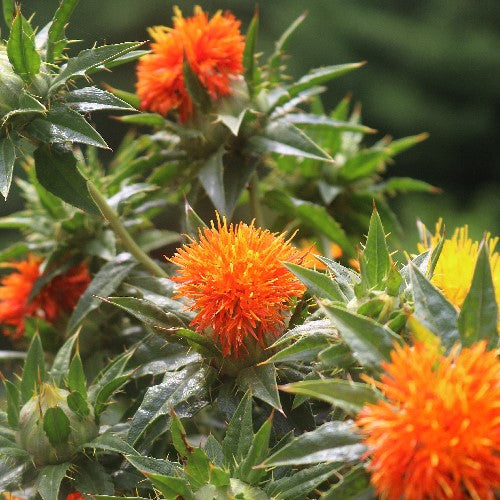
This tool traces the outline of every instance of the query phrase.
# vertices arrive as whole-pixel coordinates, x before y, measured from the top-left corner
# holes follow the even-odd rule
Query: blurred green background
[[[389,173],[418,177],[444,189],[444,195],[401,196],[392,203],[407,230],[409,244],[416,240],[415,220],[417,216],[432,227],[438,216],[443,216],[449,228],[466,223],[471,224],[471,234],[479,239],[484,229],[500,234],[500,170],[497,150],[500,140],[500,0],[440,0],[349,0],[316,0],[308,2],[296,0],[264,0],[259,3],[261,21],[259,51],[268,52],[284,29],[307,8],[308,16],[290,44],[289,74],[297,76],[316,66],[366,60],[368,64],[360,70],[334,81],[325,97],[326,108],[331,108],[346,94],[351,92],[354,100],[362,102],[364,123],[379,130],[376,140],[387,133],[396,138],[426,131],[431,135],[428,140],[397,158]],[[218,9],[231,9],[241,20],[245,31],[252,16],[255,4],[248,0],[217,1],[207,0],[203,2],[154,0],[81,0],[73,16],[68,35],[84,42],[75,45],[74,50],[85,48],[96,41],[100,44],[148,38],[146,27],[157,24],[170,24],[173,6],[178,5],[186,16],[191,15],[193,7],[198,2],[211,13]],[[35,25],[45,25],[58,4],[57,0],[22,0],[24,15],[36,12]],[[109,144],[116,147],[125,128],[108,118],[95,116],[98,127]],[[98,79],[132,91],[135,71],[130,65]],[[9,209],[15,201],[14,197],[4,208]]]

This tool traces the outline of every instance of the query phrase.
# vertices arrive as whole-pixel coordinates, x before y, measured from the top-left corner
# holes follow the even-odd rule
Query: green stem
[[[115,211],[111,208],[105,198],[91,181],[87,181],[87,186],[90,194],[114,232],[120,239],[124,247],[147,269],[155,276],[162,278],[168,277],[167,273],[146,254],[136,243],[123,225]]]
[[[265,223],[263,215],[262,208],[260,203],[259,190],[259,181],[257,172],[255,171],[252,176],[249,185],[249,189],[250,207],[252,215],[255,220],[256,226],[263,228],[265,227]]]

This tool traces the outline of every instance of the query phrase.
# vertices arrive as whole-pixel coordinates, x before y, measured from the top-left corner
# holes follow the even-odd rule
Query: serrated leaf
[[[498,343],[498,334],[497,330],[498,320],[498,308],[490,263],[490,255],[486,241],[484,239],[479,250],[472,280],[470,288],[464,300],[458,319],[458,327],[462,344],[465,346],[470,346],[481,340],[487,340],[490,348],[494,348]]]
[[[108,148],[107,144],[99,133],[87,122],[83,116],[69,107],[64,105],[54,105],[46,115],[42,118],[37,118],[32,121],[26,129],[29,134],[36,139],[44,143],[64,143],[68,142],[85,144],[102,148]]]
[[[253,438],[252,399],[251,392],[247,391],[241,400],[229,423],[222,445],[225,466],[233,467],[235,463],[239,463],[248,452],[251,446]]]
[[[15,15],[15,4],[14,0],[2,0],[2,7],[3,17],[8,28],[10,28],[12,24],[13,19]]]
[[[28,21],[25,20],[19,9],[11,26],[10,35],[7,44],[7,52],[9,60],[15,72],[23,78],[28,81],[39,72],[41,63],[40,57],[35,47],[33,31]]]
[[[137,454],[136,450],[127,443],[121,438],[117,435],[109,431],[100,435],[92,441],[87,443],[83,445],[85,449],[94,449],[103,451],[107,451],[119,453],[128,457],[128,455],[135,455]]]
[[[0,139],[0,192],[6,200],[8,195],[11,186],[13,170],[16,158],[14,145],[8,137]]]
[[[295,361],[310,362],[315,360],[317,355],[331,344],[331,339],[326,335],[314,335],[310,336],[305,336],[301,338],[288,347],[286,347],[266,360],[263,364]]]
[[[168,373],[161,384],[148,388],[140,406],[132,418],[128,435],[128,443],[134,445],[150,426],[160,418],[164,419],[163,429],[167,431],[170,421],[170,408],[174,409],[180,418],[191,416],[205,406],[206,380],[209,374],[209,368],[195,363],[175,373]]]
[[[165,476],[176,476],[183,475],[180,464],[176,462],[171,462],[167,460],[159,459],[137,455],[126,455],[126,460],[142,473],[146,475],[151,474],[159,474]]]
[[[85,398],[78,392],[72,392],[67,396],[66,400],[69,408],[80,417],[84,417],[90,415],[90,409]]]
[[[224,460],[224,454],[222,446],[216,438],[211,434],[209,434],[203,447],[205,452],[209,458],[212,463],[219,467],[222,467]]]
[[[257,8],[256,11],[247,30],[245,37],[245,45],[243,55],[243,61],[244,77],[247,84],[250,96],[252,96],[257,82],[255,80],[255,54],[259,24],[259,13]]]
[[[347,299],[341,290],[337,282],[325,274],[320,272],[291,263],[283,263],[287,269],[288,269],[300,279],[308,289],[311,294],[321,298],[325,298],[333,301],[337,301],[343,303],[347,303]]]
[[[85,113],[103,110],[129,110],[134,109],[131,105],[111,93],[96,87],[90,86],[74,90],[65,94],[64,100],[67,105],[73,109],[81,113]]]
[[[21,397],[22,404],[26,402],[33,396],[39,381],[44,382],[46,374],[43,348],[39,335],[34,335],[29,348],[23,370],[22,378],[20,383]]]
[[[117,356],[107,364],[101,372],[97,376],[89,388],[88,394],[89,392],[88,400],[95,404],[98,396],[101,392],[104,389],[122,376],[125,369],[134,351],[128,351],[130,352],[125,352]]]
[[[253,469],[253,467],[261,463],[268,454],[270,437],[271,435],[273,414],[272,414],[264,423],[253,437],[253,441],[249,451],[239,466],[235,473],[236,477],[247,483],[256,486],[267,472],[264,470]]]
[[[385,182],[378,185],[377,190],[382,190],[392,196],[400,192],[406,193],[407,192],[425,192],[438,193],[440,190],[434,186],[424,181],[407,177],[392,177]]]
[[[391,258],[387,247],[385,235],[380,216],[375,208],[370,219],[370,224],[366,244],[360,260],[362,283],[366,289],[370,289],[385,290],[385,281],[391,269]]]
[[[191,206],[186,199],[184,207],[185,207],[185,222],[186,228],[188,235],[193,238],[197,238],[201,229],[208,227]]]
[[[11,428],[17,428],[19,420],[20,404],[20,393],[18,387],[8,380],[4,378],[3,383],[5,389],[7,404],[7,420]]]
[[[35,490],[39,493],[43,500],[57,500],[59,497],[59,491],[61,483],[72,463],[64,463],[57,465],[49,465],[45,466],[40,470],[34,486]]]
[[[277,41],[275,45],[275,49],[268,62],[271,73],[279,68],[282,58],[284,54],[283,53],[291,38],[294,33],[304,20],[307,14],[303,13],[285,30]]]
[[[114,292],[130,272],[137,264],[128,253],[121,253],[111,261],[105,264],[94,277],[90,284],[80,298],[68,322],[67,331],[71,332],[75,330],[87,315],[101,304],[101,300],[97,297],[106,297]]]
[[[86,181],[78,169],[76,160],[71,150],[61,145],[43,145],[36,149],[34,153],[36,175],[38,180],[43,187],[66,202],[96,216],[100,214],[87,189]]]
[[[327,127],[343,131],[360,132],[358,133],[368,134],[373,133],[376,131],[369,127],[359,124],[344,121],[336,120],[324,115],[320,115],[309,113],[291,113],[286,115],[285,120],[290,123],[298,125],[310,125]]]
[[[458,315],[456,309],[444,296],[422,273],[412,262],[409,266],[409,272],[414,302],[414,315],[422,324],[441,339],[443,346],[447,349],[451,348],[459,339],[457,324]]]
[[[49,64],[61,56],[63,50],[66,45],[66,40],[64,35],[65,27],[72,13],[79,1],[80,0],[62,0],[59,4],[51,23],[48,33],[46,59]]]
[[[268,125],[264,131],[259,135],[252,136],[249,141],[251,146],[259,152],[269,152],[281,155],[308,158],[330,162],[334,162],[328,153],[319,146],[303,132],[292,124],[282,120]]]
[[[360,500],[374,500],[378,498],[373,488],[370,483],[370,475],[365,469],[364,465],[361,464],[354,467],[342,476],[339,482],[334,485],[326,492],[321,497],[322,500],[335,500],[339,499]]]
[[[95,413],[96,417],[100,415],[107,407],[108,401],[112,394],[118,390],[121,386],[127,382],[131,375],[131,372],[126,374],[122,375],[115,378],[102,387],[95,398]]]
[[[88,460],[79,463],[75,471],[72,475],[74,488],[78,491],[85,494],[98,494],[113,495],[115,491],[114,485],[111,477],[103,466],[97,461],[88,459]]]
[[[178,338],[186,341],[198,351],[210,355],[218,355],[219,353],[216,346],[210,338],[191,330],[182,327],[177,316],[163,311],[163,310],[147,300],[130,297],[108,297],[107,302],[115,305],[131,314],[141,321],[157,329],[159,334],[167,338]]]
[[[74,345],[79,335],[75,334],[68,338],[63,345],[59,350],[56,355],[53,362],[50,372],[56,386],[60,386],[64,377],[65,377],[68,371],[71,359],[71,354],[73,350]]]
[[[68,377],[68,386],[70,390],[78,392],[85,398],[87,394],[87,383],[84,371],[83,366],[79,353],[77,352],[73,357],[70,364],[69,368]]]
[[[178,498],[181,498],[185,500],[190,500],[193,498],[193,494],[186,479],[178,477],[167,476],[156,474],[149,474],[148,477],[155,488],[159,490],[163,497],[167,500],[174,500]]]
[[[388,150],[391,157],[396,155],[425,140],[429,137],[429,133],[422,133],[420,134],[406,137],[393,141],[388,145],[386,149]]]
[[[224,148],[220,148],[206,160],[204,164],[198,172],[198,177],[208,196],[219,213],[226,216],[226,198],[224,186],[224,167],[223,162]]]
[[[239,374],[236,382],[242,391],[246,391],[250,389],[254,397],[260,399],[280,411],[282,411],[276,380],[276,367],[272,364],[266,364],[268,365],[252,366],[241,370]]]
[[[294,473],[293,474],[271,482],[266,485],[265,490],[268,495],[273,498],[278,498],[290,500],[297,500],[306,498],[307,494],[312,491],[338,470],[338,464],[320,464]]]
[[[301,394],[325,401],[335,406],[341,408],[348,413],[355,416],[362,408],[366,403],[376,403],[379,399],[375,390],[369,385],[335,378],[335,379],[306,380],[282,386],[279,388],[286,392],[290,392],[296,394]]]
[[[360,441],[361,436],[357,433],[353,422],[343,422],[335,421],[324,424],[313,431],[305,433],[296,438],[265,460],[259,467],[267,467],[285,465],[304,465],[322,462],[354,462],[360,459],[367,448]]]
[[[393,344],[399,340],[399,337],[386,327],[376,322],[370,318],[358,315],[336,306],[328,304],[321,304],[321,307],[337,328],[341,336],[349,346],[355,358],[369,370],[379,371],[381,361],[390,361],[390,353],[393,348]]]
[[[71,432],[69,419],[61,408],[57,406],[53,407],[49,407],[44,414],[43,422],[43,426],[45,433],[53,447],[66,444],[70,433]]]
[[[59,74],[53,80],[50,91],[53,92],[60,86],[64,84],[67,80],[76,76],[83,76],[91,70],[101,66],[141,46],[142,42],[127,42],[113,45],[106,45],[95,48],[83,50],[75,58],[70,58]]]

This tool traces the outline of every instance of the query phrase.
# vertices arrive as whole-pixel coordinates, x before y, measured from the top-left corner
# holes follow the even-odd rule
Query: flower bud
[[[69,408],[67,401],[68,391],[43,383],[40,387],[38,392],[21,408],[17,438],[19,445],[32,455],[33,462],[38,466],[61,463],[70,460],[77,452],[79,447],[97,436],[98,430],[92,410],[84,417],[78,415]],[[66,440],[54,446],[50,441],[44,428],[44,418],[48,408],[58,408],[63,411],[69,421],[69,434]]]

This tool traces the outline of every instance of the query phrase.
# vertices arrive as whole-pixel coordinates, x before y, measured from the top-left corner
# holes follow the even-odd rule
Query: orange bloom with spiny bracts
[[[369,466],[372,482],[381,496],[390,500],[461,499],[489,500],[495,498],[495,490],[500,487],[500,363],[494,351],[486,351],[486,341],[460,351],[456,347],[448,356],[442,355],[437,347],[427,347],[423,344],[396,348],[391,355],[391,362],[383,365],[386,373],[376,385],[386,397],[385,401],[365,406],[357,418],[357,424],[362,428],[371,458]]]
[[[71,312],[90,282],[90,276],[86,263],[81,263],[68,269],[65,273],[56,276],[42,287],[30,301],[30,295],[37,280],[42,274],[40,268],[42,261],[40,257],[29,255],[27,259],[19,262],[9,263],[8,267],[16,269],[13,273],[6,275],[0,282],[0,323],[14,329],[4,329],[4,333],[17,338],[21,336],[24,330],[24,321],[26,317],[38,317],[50,323],[54,323],[62,314]]]
[[[149,33],[154,40],[151,44],[151,53],[142,57],[137,67],[137,93],[140,99],[142,109],[165,115],[171,110],[178,110],[181,122],[185,121],[193,114],[193,104],[186,87],[183,74],[184,56],[199,80],[213,100],[231,93],[231,78],[241,74],[243,69],[242,61],[244,48],[244,38],[239,29],[241,23],[231,13],[218,11],[211,19],[198,5],[194,11],[194,17],[184,19],[179,8],[174,8],[173,28],[158,26],[149,29]]]
[[[198,312],[191,324],[199,331],[212,331],[214,338],[219,340],[224,356],[239,357],[246,349],[245,343],[252,338],[264,348],[266,334],[280,335],[284,326],[284,313],[289,309],[291,300],[302,295],[306,287],[281,263],[285,261],[300,264],[304,254],[292,246],[283,234],[275,234],[243,223],[228,226],[225,217],[221,223],[217,215],[217,227],[205,228],[199,233],[199,242],[194,241],[180,249],[170,260],[180,268],[172,279],[180,284],[177,295],[192,300],[189,309]]]

